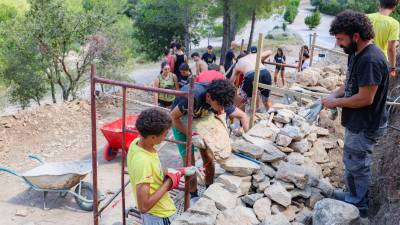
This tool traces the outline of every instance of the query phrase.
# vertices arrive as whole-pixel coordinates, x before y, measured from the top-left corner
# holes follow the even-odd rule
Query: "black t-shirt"
[[[365,48],[362,52],[357,55],[350,55],[348,59],[348,68],[345,87],[345,97],[350,97],[358,93],[359,87],[368,86],[378,86],[378,89],[374,98],[372,105],[360,108],[353,109],[351,108],[343,108],[342,113],[342,125],[353,132],[368,131],[372,131],[376,130],[387,122],[388,116],[385,106],[386,102],[389,82],[389,66],[387,61],[381,50],[376,45],[372,44]]]
[[[210,105],[206,103],[206,94],[209,83],[196,83],[195,82],[193,91],[194,93],[194,108],[193,117],[196,118],[200,118],[206,116],[212,109]],[[186,115],[187,114],[188,102],[187,97],[181,96],[177,96],[172,104],[172,108],[178,107],[182,114]],[[228,117],[231,114],[235,111],[236,107],[232,105],[224,108],[225,112]],[[181,91],[188,91],[189,89],[189,85],[186,85],[181,88]]]
[[[233,60],[235,57],[235,55],[232,49],[229,49],[226,54],[225,58],[224,67],[226,72],[229,69],[233,62]]]
[[[210,54],[207,52],[203,54],[202,59],[203,60],[208,64],[211,64],[215,62],[216,60],[216,55],[213,53]]]
[[[285,55],[280,56],[276,54],[274,57],[275,62],[278,63],[283,64],[286,60],[286,59]]]

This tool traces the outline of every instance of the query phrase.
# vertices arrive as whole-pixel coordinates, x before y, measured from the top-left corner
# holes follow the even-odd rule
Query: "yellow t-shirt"
[[[369,14],[368,17],[372,23],[375,34],[374,43],[382,50],[386,57],[388,57],[387,53],[388,47],[388,41],[394,41],[399,40],[399,32],[400,26],[398,21],[393,18],[389,16],[385,16],[379,13],[379,12],[377,13]]]
[[[137,145],[139,138],[137,138],[131,143],[127,157],[127,161],[128,171],[130,178],[131,183],[133,190],[133,195],[135,204],[137,205],[137,198],[136,185],[144,183],[150,184],[150,194],[152,194],[158,189],[159,189],[163,182],[164,176],[160,160],[158,154],[149,152]],[[170,216],[176,213],[176,208],[174,202],[167,191],[162,197],[147,213],[158,217],[165,218]]]

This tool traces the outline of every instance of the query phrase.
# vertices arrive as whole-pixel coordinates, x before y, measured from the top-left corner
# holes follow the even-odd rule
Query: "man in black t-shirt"
[[[232,42],[231,45],[230,49],[226,52],[225,60],[224,62],[224,66],[225,72],[229,72],[228,71],[233,64],[234,64],[234,60],[236,60],[234,51],[237,46],[235,42]],[[226,78],[229,79],[230,79],[231,76],[233,71],[233,68],[229,71],[230,72],[226,74]]]
[[[203,54],[202,59],[204,61],[208,64],[212,64],[216,62],[216,56],[213,52],[213,48],[210,44],[207,48],[207,52]]]
[[[389,75],[389,66],[385,57],[378,47],[370,42],[374,37],[373,27],[365,14],[352,11],[346,11],[339,14],[331,24],[330,33],[336,37],[337,44],[349,55],[348,60],[348,70],[345,85],[341,87],[322,100],[325,107],[330,108],[342,107],[342,124],[345,128],[343,160],[345,165],[345,179],[347,188],[347,192],[341,192],[335,191],[331,197],[353,204],[359,208],[361,216],[364,217],[368,215],[368,189],[371,173],[370,168],[372,157],[372,152],[378,140],[383,134],[387,125],[387,112],[385,107],[388,89]]]

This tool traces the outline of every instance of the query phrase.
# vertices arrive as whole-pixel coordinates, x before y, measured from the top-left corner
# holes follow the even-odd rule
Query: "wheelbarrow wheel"
[[[104,146],[103,151],[103,156],[104,160],[109,161],[111,161],[116,158],[118,151],[115,150],[111,148],[111,147],[108,143]]]
[[[82,181],[80,186],[76,186],[75,190],[75,194],[79,195],[74,197],[76,202],[81,209],[87,211],[92,211],[93,209],[93,189],[92,185],[90,183]],[[82,198],[92,201],[92,202],[87,202],[82,200],[81,198]],[[80,188],[80,192],[79,194],[79,190]],[[82,197],[80,198],[78,196],[80,196]]]

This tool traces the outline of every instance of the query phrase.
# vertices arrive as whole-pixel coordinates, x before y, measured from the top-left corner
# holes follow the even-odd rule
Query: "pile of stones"
[[[331,184],[329,174],[329,169],[339,166],[331,162],[327,151],[336,148],[343,148],[343,141],[337,138],[326,129],[306,122],[304,118],[298,114],[300,108],[295,104],[290,105],[276,104],[272,107],[277,110],[277,114],[271,119],[269,114],[257,114],[258,120],[254,127],[240,138],[232,140],[233,153],[225,160],[218,162],[215,182],[204,193],[198,201],[172,223],[174,225],[254,225],[300,225],[313,224],[317,225],[338,224],[346,225],[354,224],[359,218],[358,209],[351,205],[327,198],[336,186]],[[242,153],[246,158],[241,157]]]

